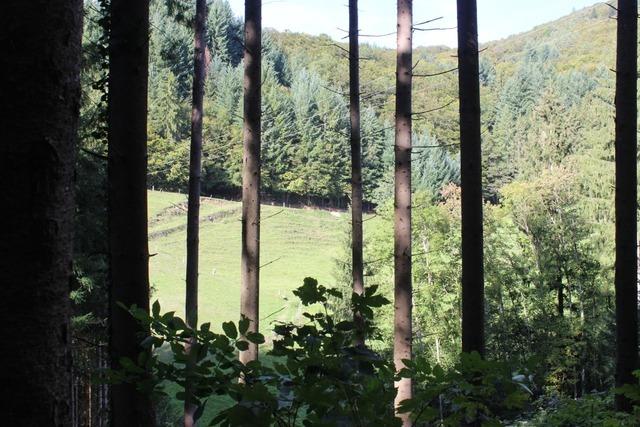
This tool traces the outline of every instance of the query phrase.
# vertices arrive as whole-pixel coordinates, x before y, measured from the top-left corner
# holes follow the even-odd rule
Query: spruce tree
[[[32,1],[8,0],[0,3],[0,63],[7,74],[0,82],[0,136],[0,201],[3,207],[3,231],[0,240],[0,304],[3,320],[1,329],[6,346],[0,358],[3,367],[0,380],[6,392],[1,404],[3,424],[14,426],[71,426],[71,367],[69,323],[70,308],[69,287],[72,276],[71,259],[72,253],[74,206],[74,165],[80,97],[80,76],[83,5],[80,0],[36,0]]]
[[[412,306],[411,211],[411,170],[412,130],[411,102],[412,76],[412,0],[397,0],[397,51],[396,76],[395,156],[394,236],[394,361],[397,372],[403,368],[405,359],[412,360]],[[403,378],[396,382],[397,392],[395,403],[396,407],[404,400],[412,398],[412,383],[410,378]],[[404,427],[413,425],[409,413],[399,414]]]
[[[244,71],[245,75],[244,104],[242,195],[242,243],[241,266],[241,314],[250,320],[249,332],[258,332],[259,324],[260,215],[261,139],[261,53],[261,0],[245,0],[245,38]],[[258,345],[250,342],[248,350],[240,352],[240,361],[246,363],[258,359]]]
[[[203,103],[206,71],[205,54],[206,21],[207,9],[206,0],[197,0],[194,24],[194,63],[192,99],[189,187],[187,217],[186,295],[185,302],[186,324],[192,328],[197,328],[198,314],[198,280],[199,258],[199,222],[201,183],[202,145],[203,131]],[[198,406],[194,403],[193,391],[188,381],[185,387],[184,427],[194,426],[196,421],[195,414]],[[189,346],[189,364],[197,356]]]
[[[637,271],[637,108],[637,36],[638,0],[619,0],[618,5],[617,32],[616,88],[615,105],[616,109],[615,148],[616,172],[615,205],[616,218],[615,229],[616,251],[615,274],[616,306],[616,386],[638,383],[632,372],[638,368]],[[616,399],[616,405],[619,410],[631,411],[634,407],[629,400],[618,395]]]
[[[149,3],[145,1],[111,0],[110,8],[111,27],[109,43],[108,154],[108,215],[110,266],[110,348],[112,367],[117,368],[121,358],[128,358],[135,361],[142,350],[140,343],[149,332],[138,323],[124,307],[136,306],[143,310],[149,310],[149,288],[147,212],[147,115],[148,69]],[[124,383],[113,386],[111,396],[111,425],[115,427],[136,425],[149,427],[155,423],[150,397],[138,390],[135,384]]]

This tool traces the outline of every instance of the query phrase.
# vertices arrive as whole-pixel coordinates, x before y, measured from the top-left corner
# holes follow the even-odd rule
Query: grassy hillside
[[[261,262],[261,315],[263,331],[271,320],[290,318],[296,314],[297,306],[293,300],[291,290],[301,285],[303,277],[310,276],[317,278],[325,284],[334,282],[333,275],[336,260],[344,251],[344,241],[348,227],[348,216],[343,212],[263,206]],[[199,309],[201,322],[210,321],[217,328],[223,320],[238,319],[239,302],[241,214],[239,202],[203,198],[201,207]],[[149,191],[149,244],[151,256],[150,266],[153,291],[152,299],[159,299],[164,311],[173,310],[183,314],[186,241],[186,196],[182,194]]]

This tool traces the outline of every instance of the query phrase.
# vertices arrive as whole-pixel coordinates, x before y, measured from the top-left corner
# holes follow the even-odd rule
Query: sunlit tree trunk
[[[637,346],[637,261],[636,256],[637,224],[637,35],[638,0],[618,0],[617,35],[616,90],[615,104],[616,110],[616,130],[615,145],[616,179],[615,201],[616,221],[615,229],[616,249],[615,278],[616,302],[616,385],[637,383],[632,374],[638,365]],[[632,403],[618,395],[616,405],[619,410],[632,411]]]
[[[3,208],[3,228],[0,241],[0,308],[4,348],[0,355],[1,366],[0,381],[5,392],[0,406],[3,426],[66,426],[71,424],[71,370],[69,324],[69,286],[71,278],[72,230],[74,211],[73,187],[74,165],[80,95],[80,65],[83,3],[79,0],[4,0],[0,5],[0,63],[5,74],[0,83],[0,204]]]
[[[411,143],[412,124],[411,115],[412,62],[412,0],[397,0],[397,44],[396,89],[395,146],[394,249],[394,362],[397,371],[404,367],[403,359],[412,359],[412,283],[411,260]],[[404,378],[396,383],[397,393],[395,401],[396,407],[401,402],[412,397],[412,384],[410,379]],[[408,414],[402,414],[403,426],[411,426],[411,421]]]
[[[477,12],[476,0],[457,0],[458,29],[458,57],[459,79],[461,191],[462,229],[462,348],[463,352],[477,352],[483,355],[485,350],[484,333],[483,225],[483,208],[481,178],[481,136],[478,45]]]
[[[111,0],[110,16],[111,26],[109,46],[108,151],[108,216],[110,263],[110,346],[112,366],[117,367],[121,357],[127,357],[135,361],[141,351],[140,343],[143,335],[148,334],[119,303],[127,307],[135,305],[145,310],[149,309],[149,289],[146,176],[147,170],[147,112],[148,72],[149,1]],[[115,427],[126,426],[153,426],[153,413],[149,396],[136,390],[135,384],[126,384],[113,385],[111,396],[111,425]]]
[[[361,145],[360,102],[358,23],[358,0],[349,0],[349,59],[350,81],[350,139],[352,172],[351,185],[352,241],[352,282],[353,292],[361,295],[364,291],[363,264],[363,232],[362,213],[363,205]],[[356,337],[353,345],[364,345],[365,341],[363,320],[361,314],[356,312],[353,317],[356,327]]]
[[[191,133],[189,187],[187,221],[186,291],[186,299],[185,308],[187,325],[193,328],[197,328],[198,314],[198,279],[199,257],[199,221],[201,182],[203,108],[203,102],[206,71],[205,56],[206,42],[205,44],[207,7],[206,0],[197,0],[194,27],[194,67],[192,97]],[[197,409],[197,405],[193,404],[190,384],[186,383],[186,392],[184,422],[185,427],[190,427],[195,425],[194,415]]]
[[[259,332],[259,292],[260,182],[261,108],[261,0],[245,0],[244,102],[243,158],[242,225],[241,291],[241,314],[250,319],[249,332]],[[250,342],[249,349],[240,353],[240,360],[244,363],[258,359],[258,345]]]

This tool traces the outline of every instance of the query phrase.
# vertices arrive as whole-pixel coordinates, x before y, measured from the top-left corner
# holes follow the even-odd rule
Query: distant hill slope
[[[514,72],[529,48],[547,44],[560,54],[554,61],[557,72],[576,71],[591,72],[615,67],[615,19],[615,10],[601,2],[551,22],[540,25],[529,31],[514,35],[504,39],[490,42],[482,46],[481,59],[494,67],[497,83],[493,89],[483,90],[483,109],[487,111],[493,108],[504,83]],[[331,89],[348,93],[348,59],[343,49],[348,49],[347,43],[336,43],[328,37],[286,32],[271,32],[272,37],[284,51],[292,63],[306,67],[315,71],[331,84]],[[416,117],[414,128],[418,130],[427,130],[447,145],[457,140],[457,73],[451,72],[439,76],[414,78],[413,99],[414,111],[430,110],[452,103],[447,107],[428,115]],[[361,81],[364,104],[374,107],[389,121],[393,120],[395,69],[395,50],[368,45],[365,38],[361,51]],[[439,46],[429,47],[415,47],[414,52],[415,74],[430,74],[456,68],[456,50]]]

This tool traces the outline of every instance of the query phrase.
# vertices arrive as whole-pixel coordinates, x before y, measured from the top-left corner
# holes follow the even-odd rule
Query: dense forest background
[[[480,54],[484,170],[487,354],[496,359],[518,361],[530,377],[532,390],[538,397],[578,397],[612,388],[614,364],[614,134],[615,36],[615,9],[598,4],[524,33],[484,45]],[[347,207],[350,184],[347,98],[349,82],[347,45],[326,37],[266,30],[263,35],[262,104],[262,187],[265,199],[321,207]],[[413,97],[414,139],[413,161],[414,217],[414,351],[443,366],[454,366],[460,349],[460,207],[456,51],[445,47],[416,47],[413,53],[415,63]],[[87,0],[85,18],[81,142],[77,163],[77,196],[74,300],[78,335],[94,338],[106,335],[103,311],[107,267],[103,236],[105,220],[105,94],[106,50],[104,2]],[[165,2],[152,0],[149,78],[149,188],[186,193],[189,176],[189,125],[192,68],[192,35],[186,9],[168,8]],[[363,178],[365,200],[376,220],[365,236],[365,273],[368,286],[377,285],[391,300],[393,277],[393,139],[395,51],[366,44],[361,46]],[[202,194],[237,199],[241,182],[242,152],[242,24],[225,0],[212,1],[208,21],[203,160]],[[384,307],[374,319],[380,333],[371,345],[382,353],[390,351],[392,307]],[[335,279],[344,289],[350,288],[350,265],[337,262]],[[339,301],[333,303],[346,317],[349,308]]]

